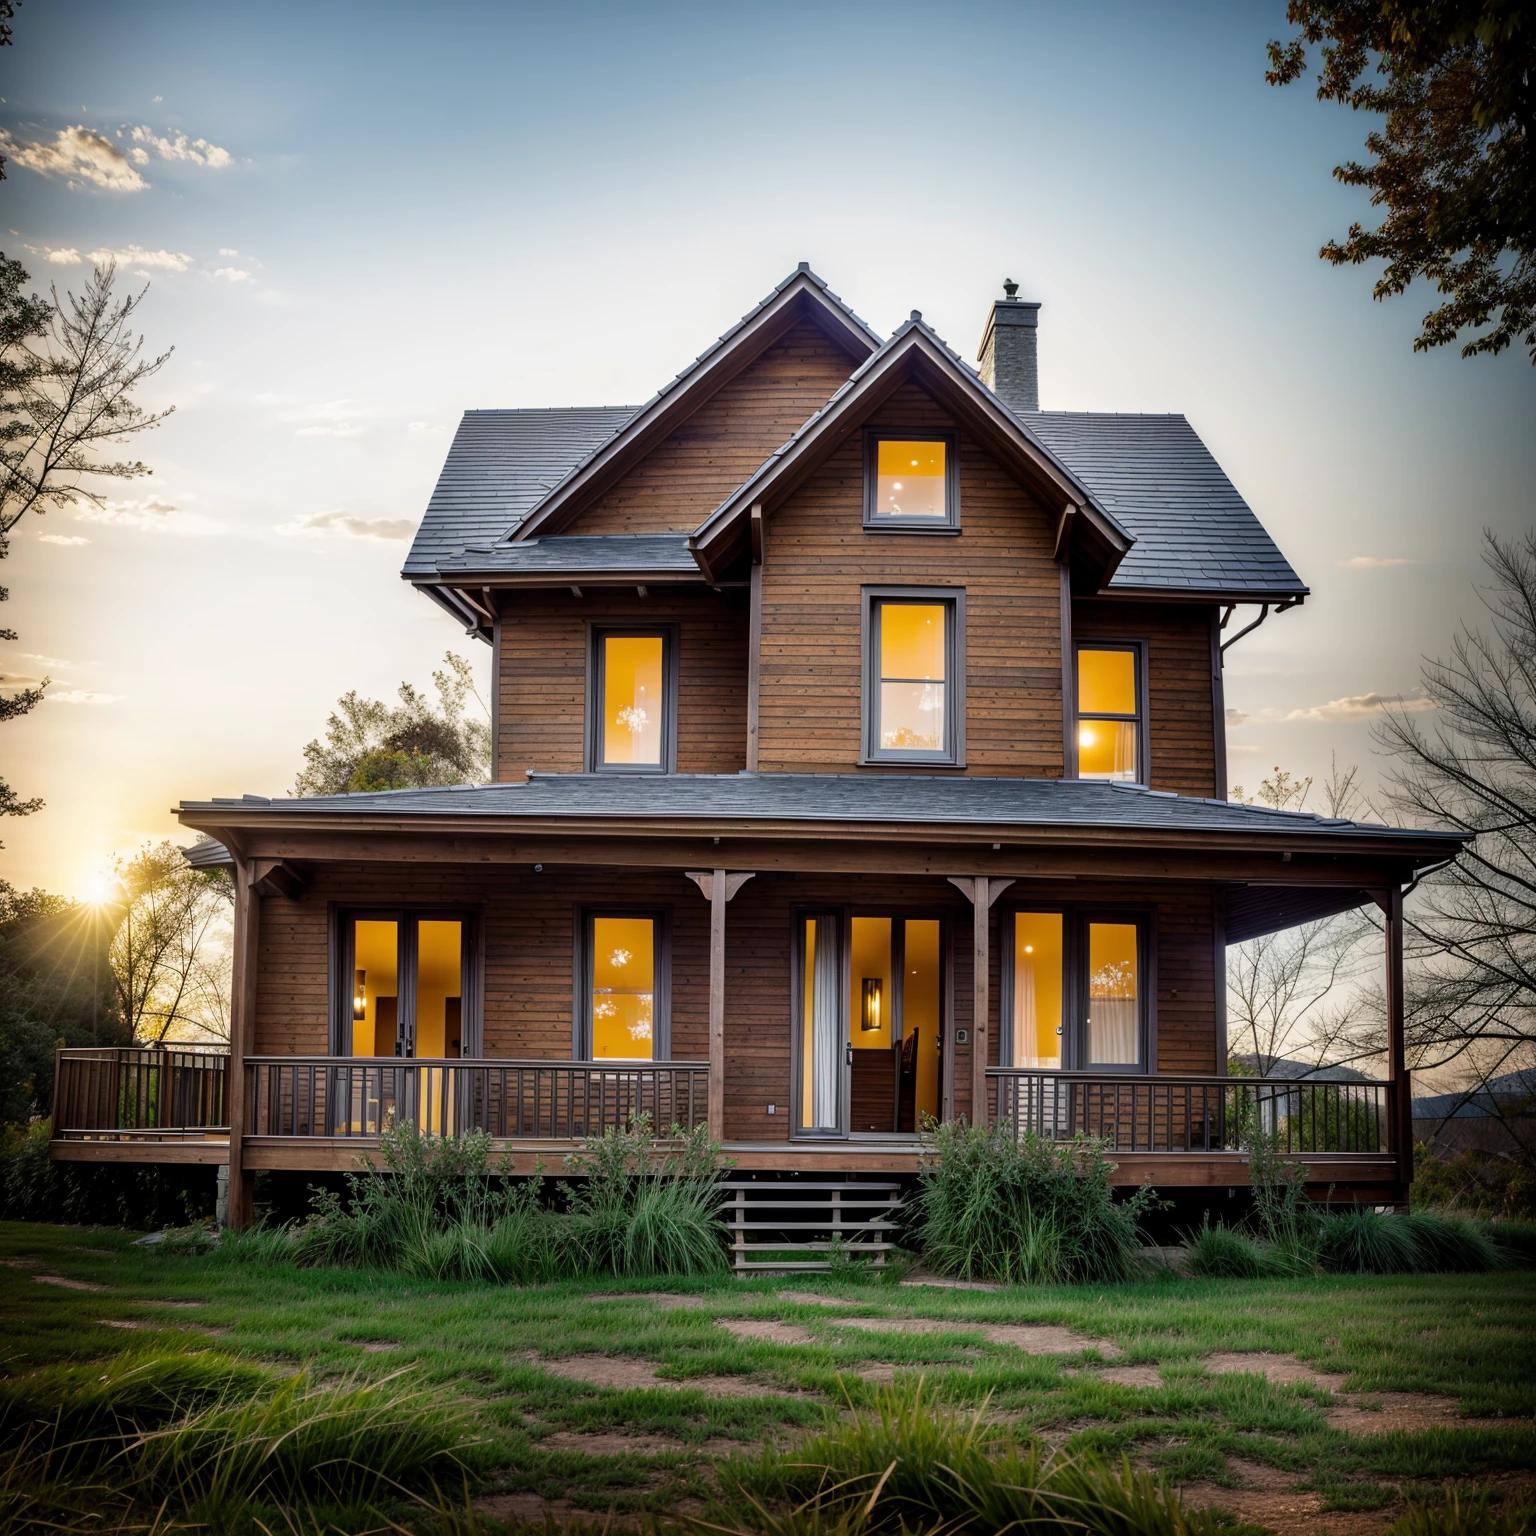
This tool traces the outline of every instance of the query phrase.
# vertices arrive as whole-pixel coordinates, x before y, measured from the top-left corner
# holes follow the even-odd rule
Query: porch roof
[[[244,798],[181,802],[180,815],[192,826],[363,819],[389,822],[476,819],[698,823],[700,831],[717,824],[879,824],[894,827],[988,827],[1252,836],[1350,846],[1351,851],[1407,852],[1424,866],[1454,856],[1466,839],[1462,834],[1385,826],[1095,781],[884,774],[534,774],[525,782],[372,792],[309,798]]]

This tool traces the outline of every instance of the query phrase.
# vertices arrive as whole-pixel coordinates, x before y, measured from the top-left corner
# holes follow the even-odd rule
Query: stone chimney
[[[1019,285],[1011,279],[1004,282],[1004,298],[995,302],[988,319],[978,356],[982,381],[1012,410],[1021,413],[1039,410],[1037,327],[1039,303],[1020,300],[1016,297]]]

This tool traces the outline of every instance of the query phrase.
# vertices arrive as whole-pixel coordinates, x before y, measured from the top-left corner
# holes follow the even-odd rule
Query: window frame
[[[960,587],[921,587],[868,585],[861,587],[861,743],[860,766],[919,766],[960,769],[965,768],[965,589]],[[880,748],[879,608],[885,603],[940,604],[946,608],[946,745],[938,751]]]
[[[999,1066],[1006,1070],[1146,1076],[1155,1073],[1157,1041],[1156,912],[1150,907],[1023,900],[1007,904],[1000,929]],[[1011,1069],[1014,1023],[1013,1012],[1016,917],[1020,914],[1060,914],[1063,919],[1063,1030],[1060,1068]],[[1138,1060],[1132,1064],[1093,1064],[1086,1060],[1088,1044],[1088,928],[1093,923],[1133,924],[1137,929],[1138,1000],[1137,1034]]]
[[[419,921],[457,920],[462,924],[460,1050],[459,1059],[481,1059],[483,1052],[484,1016],[484,979],[483,910],[477,906],[458,904],[329,903],[328,910],[330,983],[330,1054],[348,1059],[419,1059],[414,1056],[418,925]],[[349,1051],[355,966],[355,921],[394,921],[397,925],[397,1028],[395,1052],[391,1057],[354,1058]],[[401,1057],[400,1045],[409,1040],[413,1055]]]
[[[607,774],[675,774],[677,747],[679,626],[675,623],[620,623],[596,620],[588,622],[584,761],[587,772]],[[605,640],[609,638],[660,638],[662,642],[662,751],[659,765],[606,763],[602,760],[604,733]]]
[[[666,1064],[671,1059],[672,943],[672,909],[669,905],[604,903],[583,905],[576,912],[575,933],[572,1060],[585,1065],[611,1065],[621,1069]],[[592,1053],[592,984],[594,965],[594,919],[598,917],[651,919],[654,923],[653,1035],[651,1057],[595,1057]]]
[[[1101,639],[1073,636],[1070,746],[1073,778],[1090,783],[1124,783],[1142,787],[1150,787],[1151,753],[1149,723],[1149,689],[1147,643],[1141,639]],[[1101,713],[1082,713],[1078,707],[1080,692],[1080,656],[1083,651],[1123,651],[1132,653],[1137,710],[1135,716]],[[1137,774],[1132,780],[1114,780],[1096,776],[1083,778],[1079,739],[1082,722],[1098,720],[1120,723],[1133,721],[1136,727]]]
[[[958,436],[955,432],[915,431],[905,432],[887,429],[866,428],[864,432],[864,476],[863,527],[865,531],[922,535],[955,535],[961,533],[960,482],[958,455]],[[937,442],[945,444],[945,514],[941,517],[895,517],[880,514],[877,504],[878,484],[878,447],[881,442]]]

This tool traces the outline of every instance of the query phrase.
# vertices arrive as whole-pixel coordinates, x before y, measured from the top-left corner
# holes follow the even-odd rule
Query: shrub
[[[929,1263],[943,1274],[1016,1283],[1122,1280],[1132,1275],[1139,1248],[1138,1218],[1157,1201],[1148,1187],[1117,1203],[1109,1179],[1111,1167],[1098,1143],[1082,1137],[1061,1145],[1030,1135],[1016,1138],[1007,1122],[993,1126],[966,1128],[946,1123],[929,1132],[914,1205],[916,1234]]]
[[[1482,1226],[1467,1220],[1430,1212],[1417,1212],[1392,1218],[1405,1226],[1416,1250],[1416,1268],[1426,1272],[1485,1272],[1501,1266],[1502,1258],[1498,1248]]]
[[[1322,1267],[1330,1273],[1377,1274],[1410,1273],[1419,1267],[1418,1248],[1408,1224],[1403,1218],[1367,1208],[1330,1214],[1322,1223],[1318,1241],[1318,1256]]]
[[[1536,1268],[1536,1222],[1498,1221],[1488,1225],[1487,1234],[1499,1252],[1504,1263],[1513,1268]]]
[[[1447,1209],[1484,1217],[1518,1219],[1536,1216],[1536,1171],[1528,1161],[1471,1148],[1448,1153],[1422,1142],[1414,1148],[1414,1178],[1410,1193],[1412,1207]]]
[[[1183,1512],[1176,1497],[1147,1473],[1090,1459],[1047,1454],[1038,1441],[1017,1442],[1003,1426],[985,1422],[986,1404],[968,1415],[934,1408],[921,1383],[914,1389],[892,1388],[877,1394],[873,1411],[861,1411],[789,1452],[767,1453],[759,1462],[733,1466],[724,1476],[732,1518],[715,1522],[713,1528],[748,1535],[807,1536],[813,1532],[909,1532],[988,1533],[1015,1530],[1042,1536],[1093,1533],[1117,1536],[1179,1536],[1216,1527],[1201,1511]],[[786,1503],[793,1507],[783,1516],[768,1511]]]
[[[1208,1218],[1202,1227],[1189,1238],[1187,1246],[1187,1266],[1189,1274],[1202,1278],[1258,1278],[1270,1273],[1262,1246],[1259,1242],[1238,1230],[1219,1224],[1212,1226]]]

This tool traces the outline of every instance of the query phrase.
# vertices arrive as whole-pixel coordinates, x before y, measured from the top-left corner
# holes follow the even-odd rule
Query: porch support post
[[[724,1141],[725,1004],[725,936],[727,903],[752,876],[751,872],[728,873],[723,868],[711,872],[687,871],[687,876],[697,884],[711,906],[710,979],[709,1009],[707,1113],[710,1133],[717,1141]]]
[[[1391,1120],[1394,1142],[1392,1149],[1395,1164],[1396,1202],[1406,1208],[1413,1175],[1413,1134],[1411,1077],[1406,1063],[1404,985],[1403,895],[1400,886],[1393,885],[1385,895],[1385,995],[1388,1031],[1388,1059],[1393,1109]]]
[[[245,1058],[253,1050],[260,910],[262,905],[254,884],[256,872],[249,861],[236,854],[234,874],[235,900],[230,1051],[226,1093],[229,1141],[228,1225],[242,1229],[252,1220],[252,1176],[243,1166],[243,1145],[247,1106]]]
[[[949,877],[951,881],[973,904],[973,1001],[971,1035],[971,1124],[980,1126],[988,1123],[990,1107],[987,1101],[987,1070],[989,1051],[990,987],[990,907],[1014,880],[976,876],[972,877]]]
[[[756,773],[759,769],[760,656],[762,632],[762,579],[765,548],[763,511],[760,504],[752,506],[750,515],[751,548],[747,696],[747,732],[745,762],[746,771]]]

